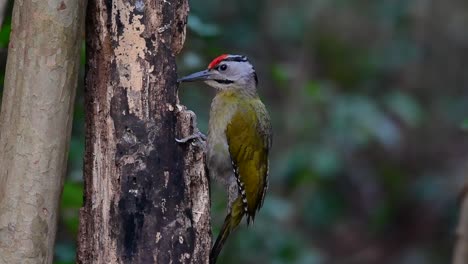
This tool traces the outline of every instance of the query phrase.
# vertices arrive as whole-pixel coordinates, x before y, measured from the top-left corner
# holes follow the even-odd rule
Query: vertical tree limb
[[[456,233],[456,237],[457,239],[454,247],[454,251],[453,264],[464,264],[468,263],[468,196],[466,192],[467,188],[466,185],[463,191],[461,202],[460,213],[459,221]]]
[[[5,14],[7,11],[7,9],[9,1],[7,0],[0,0],[0,29],[2,26],[4,21],[5,15]]]
[[[86,108],[85,191],[84,205],[80,214],[78,263],[207,263],[211,243],[208,181],[205,174],[203,151],[189,144],[183,146],[175,142],[175,138],[190,135],[196,127],[194,114],[178,105],[175,56],[181,50],[184,40],[188,9],[187,0],[116,0],[112,1],[90,0],[88,4],[87,37],[87,71],[85,96]]]
[[[73,0],[55,1],[15,1],[12,22],[12,30],[9,47],[4,92],[0,118],[0,263],[52,263],[59,201],[68,155],[69,140],[71,132],[74,99],[77,82],[85,1]]]

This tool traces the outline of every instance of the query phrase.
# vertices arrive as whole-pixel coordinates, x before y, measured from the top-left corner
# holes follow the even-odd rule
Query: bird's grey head
[[[257,76],[254,68],[246,56],[223,54],[214,59],[208,66],[206,70],[194,73],[179,79],[178,82],[204,81],[208,85],[220,90],[233,89],[242,89],[255,90],[258,82]]]

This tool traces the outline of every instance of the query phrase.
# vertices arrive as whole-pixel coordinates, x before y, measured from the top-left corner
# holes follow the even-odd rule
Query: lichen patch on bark
[[[142,99],[139,95],[143,86],[144,76],[149,73],[145,71],[144,62],[147,60],[146,55],[147,51],[145,39],[141,36],[145,30],[145,26],[142,22],[143,14],[140,8],[136,10],[136,6],[141,6],[141,4],[133,5],[129,1],[118,0],[114,2],[114,7],[112,10],[112,31],[118,33],[112,36],[115,46],[114,50],[117,70],[119,73],[119,85],[128,91],[128,103],[129,113],[142,117],[143,113],[142,108],[143,108]]]

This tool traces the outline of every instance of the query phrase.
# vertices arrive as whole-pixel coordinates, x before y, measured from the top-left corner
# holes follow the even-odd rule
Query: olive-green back
[[[234,169],[242,197],[247,203],[243,205],[248,215],[247,220],[249,222],[251,217],[253,220],[256,212],[262,205],[268,182],[268,156],[271,143],[271,127],[269,117],[265,107],[258,97],[242,100],[227,126],[226,131],[226,136]]]

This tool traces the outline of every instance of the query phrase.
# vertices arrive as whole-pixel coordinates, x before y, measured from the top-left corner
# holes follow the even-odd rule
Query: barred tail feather
[[[240,197],[235,200],[232,206],[231,212],[226,216],[224,223],[221,230],[211,251],[210,256],[210,264],[215,264],[218,256],[223,248],[224,244],[231,232],[235,230],[235,229],[239,224],[244,215],[244,211],[242,199]]]

